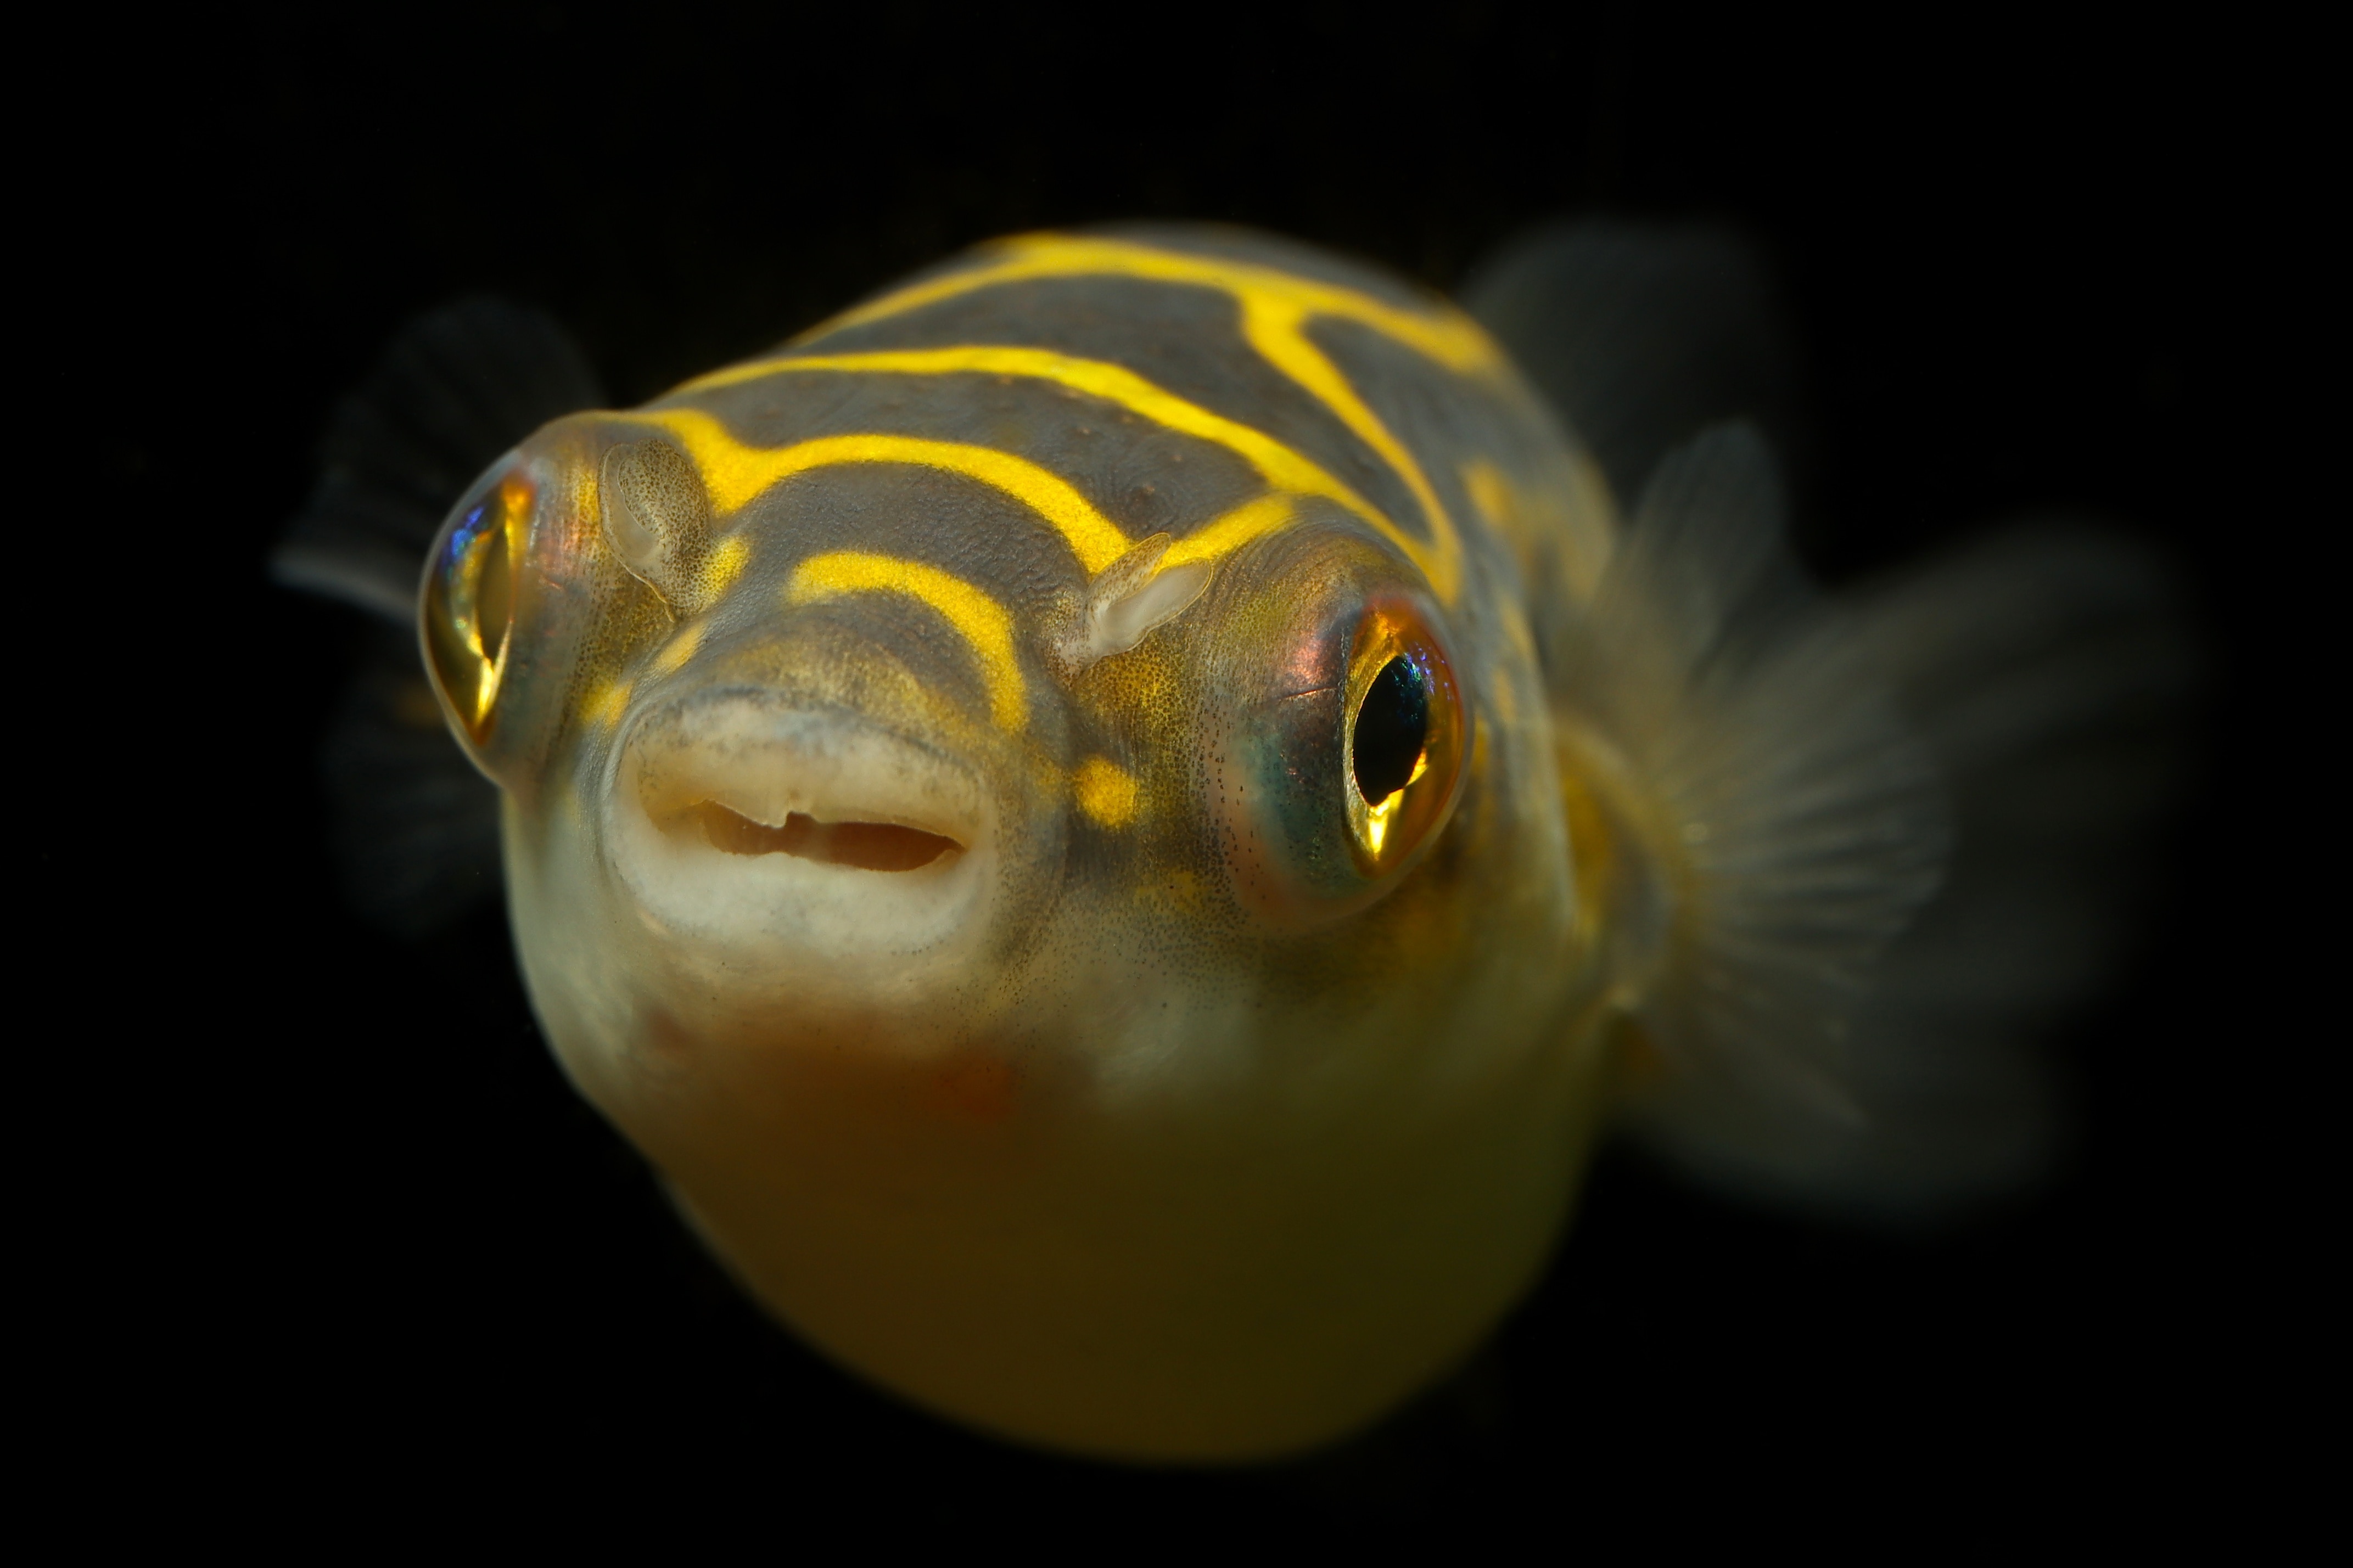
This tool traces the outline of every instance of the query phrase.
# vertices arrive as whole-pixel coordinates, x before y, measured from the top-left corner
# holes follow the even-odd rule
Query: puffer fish
[[[1560,1242],[1598,1137],[1621,1127],[1706,1181],[1824,1210],[1929,1213],[2026,1180],[2050,1143],[2031,1027],[2098,966],[2105,854],[2147,793],[2139,753],[2098,741],[2100,717],[2165,710],[2181,683],[2160,575],[2126,545],[2063,529],[1998,536],[1938,566],[1835,598],[1812,586],[1787,547],[1772,444],[1778,393],[1753,268],[1707,235],[1584,226],[1510,249],[1454,304],[1367,266],[1240,230],[1134,227],[1004,239],[920,274],[766,353],[615,412],[544,319],[477,304],[426,322],[344,425],[345,455],[276,560],[280,577],[410,618],[447,732],[492,784],[512,935],[535,1014],[569,1080],[658,1170],[684,1220],[764,1309],[834,1359],[935,1413],[1024,1443],[1134,1461],[1231,1462],[1295,1455],[1366,1427],[1460,1365],[1529,1288]],[[421,499],[463,483],[447,453],[521,437],[456,500],[416,574]],[[407,510],[367,508],[396,479]]]

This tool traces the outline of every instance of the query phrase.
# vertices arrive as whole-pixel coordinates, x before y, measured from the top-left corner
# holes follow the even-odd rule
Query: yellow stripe
[[[678,389],[681,395],[791,373],[818,371],[918,374],[976,373],[1045,380],[1102,398],[1168,428],[1218,444],[1242,457],[1272,486],[1329,498],[1368,520],[1387,521],[1363,497],[1301,453],[1258,430],[1183,399],[1120,365],[1029,348],[975,345],[945,348],[772,360],[732,368],[701,377]]]
[[[1461,544],[1454,525],[1417,463],[1328,359],[1305,337],[1305,324],[1318,316],[1358,321],[1461,374],[1489,374],[1504,364],[1499,351],[1475,322],[1446,307],[1422,312],[1398,309],[1353,290],[1246,263],[1166,251],[1131,242],[1041,235],[1004,242],[1002,260],[897,290],[823,324],[799,341],[908,311],[957,295],[1032,278],[1109,275],[1216,288],[1238,300],[1245,336],[1263,357],[1324,404],[1398,474],[1428,518],[1433,539],[1427,546],[1391,528],[1383,530],[1423,571],[1444,602],[1453,603],[1461,586]]]
[[[1229,512],[1173,544],[1162,560],[1162,568],[1198,561],[1213,562],[1252,540],[1286,526],[1295,516],[1295,497],[1279,494],[1262,497]]]
[[[1270,486],[1297,494],[1329,498],[1375,527],[1428,570],[1425,547],[1350,487],[1300,452],[1257,429],[1198,405],[1116,364],[1024,347],[966,345],[936,349],[798,357],[754,363],[707,374],[678,387],[675,396],[799,372],[925,374],[976,373],[1044,380],[1104,399],[1172,430],[1219,445],[1244,458]],[[1366,410],[1358,420],[1335,408],[1361,437],[1367,420],[1380,437],[1366,442],[1392,464],[1404,454]],[[1200,549],[1198,533],[1179,545],[1183,559],[1211,559],[1226,551]],[[1337,382],[1337,373],[1324,363],[1323,381]],[[1304,383],[1293,363],[1274,362]],[[1342,383],[1342,395],[1354,398]]]
[[[856,435],[824,437],[781,447],[753,447],[737,441],[718,419],[698,409],[635,412],[624,417],[667,429],[678,437],[699,468],[718,512],[732,512],[786,478],[823,467],[871,462],[909,464],[959,473],[1013,495],[1060,531],[1091,575],[1128,550],[1128,539],[1064,479],[1024,459],[985,447],[885,435]]]
[[[1027,725],[1026,686],[1015,655],[1013,618],[995,599],[965,582],[929,565],[863,552],[837,552],[815,556],[799,564],[786,590],[787,603],[797,605],[863,592],[888,592],[907,595],[933,606],[968,642],[977,658],[989,696],[993,721],[1010,731]]]
[[[976,289],[1038,278],[1105,274],[1216,288],[1242,298],[1256,294],[1293,303],[1306,315],[1337,317],[1361,322],[1460,374],[1480,374],[1498,371],[1504,362],[1492,340],[1472,320],[1447,306],[1417,311],[1391,306],[1358,291],[1250,263],[1164,250],[1130,241],[1041,234],[1013,237],[997,247],[1006,259],[893,291],[822,324],[806,338],[897,314]]]
[[[1288,300],[1246,296],[1243,300],[1243,333],[1261,354],[1319,399],[1384,459],[1407,485],[1428,521],[1433,537],[1430,547],[1400,537],[1400,545],[1428,576],[1443,603],[1453,604],[1459,588],[1461,547],[1453,524],[1416,461],[1366,404],[1336,367],[1304,335],[1305,312]]]

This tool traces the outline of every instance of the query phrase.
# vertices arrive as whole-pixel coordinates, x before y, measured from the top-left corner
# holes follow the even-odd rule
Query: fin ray
[[[1632,1095],[1636,1135],[1690,1174],[1751,1196],[1847,1217],[1918,1218],[2025,1185],[2048,1163],[2060,1125],[2036,1038],[2113,963],[2137,892],[2141,847],[2176,790],[2197,664],[2164,571],[2137,546],[2073,525],[2021,526],[1835,599],[1809,587],[1778,537],[1770,458],[1753,433],[1715,430],[1672,456],[1649,488],[1558,690],[1567,734],[1597,733],[1626,758],[1672,909],[1655,977],[1632,1010],[1671,1069]]]
[[[476,296],[427,313],[402,329],[367,379],[338,405],[322,442],[322,478],[270,559],[270,574],[283,585],[335,598],[406,626],[423,560],[444,517],[483,468],[543,423],[604,401],[600,386],[579,350],[557,324],[538,310]]]
[[[1948,834],[1941,782],[1926,751],[1905,724],[1848,619],[1808,584],[1782,540],[1778,473],[1760,436],[1737,425],[1715,428],[1672,455],[1648,486],[1556,688],[1572,769],[1580,745],[1605,744],[1621,756],[1641,800],[1623,803],[1633,842],[1646,844],[1665,891],[1651,900],[1673,911],[1656,938],[1655,973],[1631,1008],[1673,1069],[1668,1080],[1637,1100],[1631,1114],[1645,1133],[1678,1131],[1694,1100],[1726,1098],[1796,1134],[1868,1123],[1845,1067],[1847,1023],[1862,1002],[1873,963],[1936,889]]]
[[[353,605],[381,623],[369,656],[353,679],[324,741],[320,763],[347,902],[368,921],[413,939],[450,922],[501,888],[497,793],[450,739],[421,671],[416,642],[416,597],[427,551],[448,511],[488,465],[546,421],[603,402],[602,391],[581,353],[555,322],[538,311],[488,298],[470,298],[415,319],[395,338],[368,378],[338,405],[322,443],[322,479],[269,559],[269,574],[280,584]]]

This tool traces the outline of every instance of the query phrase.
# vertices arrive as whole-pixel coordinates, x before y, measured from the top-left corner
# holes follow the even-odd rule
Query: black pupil
[[[1410,660],[1402,657],[1392,658],[1374,679],[1356,716],[1354,743],[1354,770],[1362,795],[1368,804],[1377,805],[1408,783],[1422,753],[1427,740],[1428,696],[1424,675]]]

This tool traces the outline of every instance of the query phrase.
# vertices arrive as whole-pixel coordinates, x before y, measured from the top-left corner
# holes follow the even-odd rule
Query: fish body
[[[1129,230],[1000,241],[918,277],[765,356],[705,375],[638,409],[557,417],[488,468],[435,540],[418,602],[425,657],[453,734],[498,790],[510,916],[533,1005],[565,1073],[659,1170],[686,1220],[767,1310],[839,1360],[928,1407],[1018,1440],[1135,1460],[1244,1460],[1306,1450],[1375,1420],[1465,1358],[1546,1263],[1604,1123],[1630,1118],[1695,1163],[1802,1189],[1894,1129],[1853,1027],[1872,966],[1945,881],[1953,785],[1889,673],[1915,644],[1823,603],[1781,549],[1772,459],[1752,432],[1721,428],[1666,456],[1634,506],[1569,418],[1472,315],[1377,271],[1267,237],[1219,230]]]

